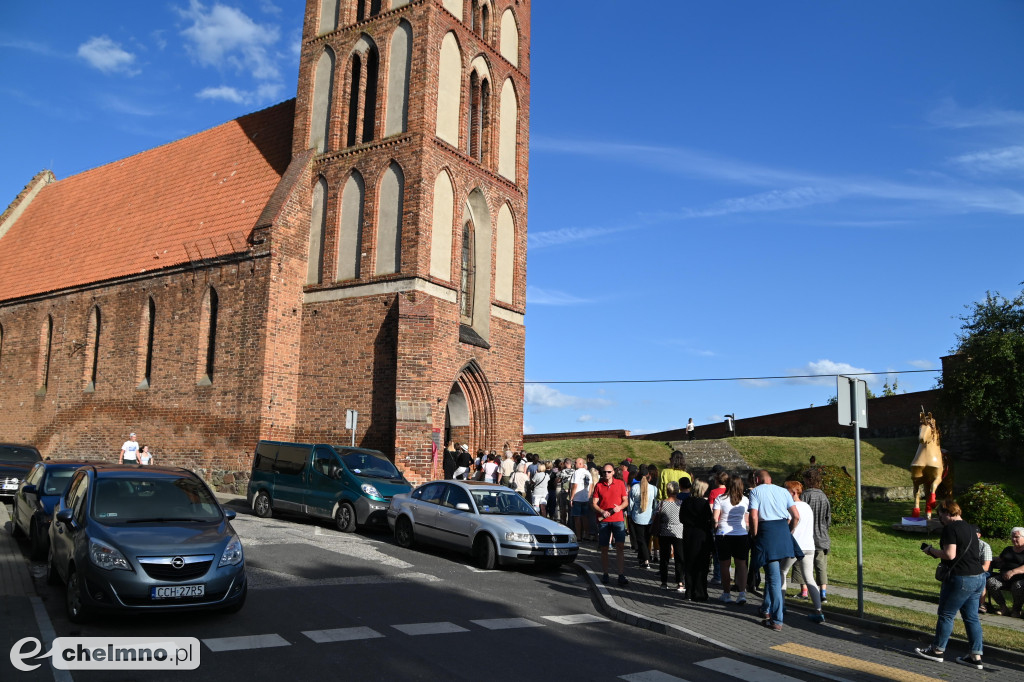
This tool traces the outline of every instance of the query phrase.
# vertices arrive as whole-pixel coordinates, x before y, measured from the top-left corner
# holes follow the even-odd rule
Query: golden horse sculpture
[[[936,503],[936,493],[941,484],[948,495],[952,493],[951,463],[939,447],[939,435],[936,421],[931,413],[927,413],[920,412],[919,446],[910,467],[910,471],[914,486],[915,505],[913,512],[913,517],[920,517],[920,502],[922,485],[926,488],[926,514],[929,521]]]

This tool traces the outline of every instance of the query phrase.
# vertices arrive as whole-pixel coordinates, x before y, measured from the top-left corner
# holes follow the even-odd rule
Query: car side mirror
[[[455,507],[457,510],[466,511],[471,511],[470,506],[468,503],[462,502],[464,503],[457,503]]]
[[[72,528],[76,527],[75,526],[74,513],[72,509],[65,508],[56,513],[56,520]]]
[[[235,519],[237,515],[236,511],[229,509],[222,509],[226,520],[231,521]]]
[[[22,493],[26,495],[31,494],[38,495],[38,487],[34,484],[27,484],[22,487]]]

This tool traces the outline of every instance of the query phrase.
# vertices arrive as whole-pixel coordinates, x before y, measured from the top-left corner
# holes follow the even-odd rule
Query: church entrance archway
[[[459,374],[453,383],[448,396],[445,420],[445,442],[468,443],[473,454],[480,449],[488,450],[496,447],[493,438],[494,413],[493,400],[489,385],[483,372],[475,361],[471,361]]]

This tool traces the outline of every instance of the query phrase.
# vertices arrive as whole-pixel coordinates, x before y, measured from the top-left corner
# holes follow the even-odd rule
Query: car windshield
[[[39,453],[31,449],[13,446],[0,446],[0,461],[11,463],[34,463],[41,460]]]
[[[170,478],[139,477],[101,478],[97,481],[92,505],[92,516],[104,524],[170,521],[202,522],[219,521],[222,516],[220,506],[201,482],[190,477]]]
[[[42,494],[47,495],[62,495],[65,491],[71,479],[76,472],[76,469],[68,468],[64,469],[52,469],[48,471],[46,476],[42,485]]]
[[[402,476],[393,463],[383,457],[365,452],[355,451],[342,455],[342,460],[347,468],[353,473],[362,476],[392,480],[402,480]],[[339,449],[339,453],[345,451]]]
[[[522,515],[531,516],[536,515],[535,510],[523,497],[513,490],[483,489],[473,489],[471,493],[478,509],[481,514],[510,515]]]

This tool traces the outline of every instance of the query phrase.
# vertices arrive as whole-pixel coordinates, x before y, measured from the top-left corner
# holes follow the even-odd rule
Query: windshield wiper
[[[169,522],[178,522],[201,523],[216,520],[214,519],[181,517],[159,517],[157,518],[127,519],[126,518],[125,523],[146,523]]]

